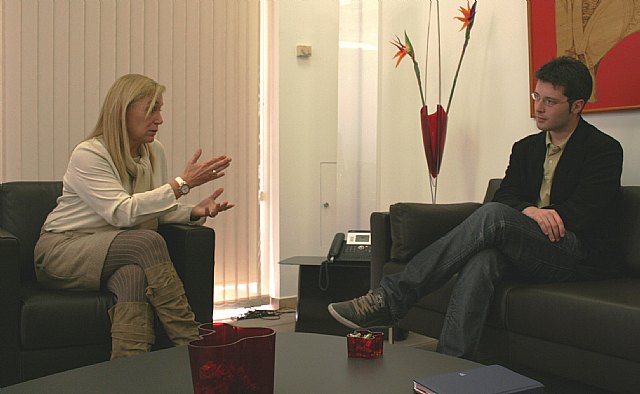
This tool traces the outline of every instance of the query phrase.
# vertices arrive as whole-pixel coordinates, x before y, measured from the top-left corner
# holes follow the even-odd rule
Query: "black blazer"
[[[562,218],[566,229],[574,233],[589,245],[597,255],[611,251],[617,215],[616,210],[616,201],[619,195],[623,156],[623,151],[619,142],[580,118],[578,126],[567,143],[555,171],[551,188],[550,205],[545,208],[555,209]],[[494,200],[510,206],[520,211],[529,206],[536,206],[542,181],[546,154],[546,135],[544,131],[524,138],[513,145],[508,167],[500,187],[494,196]],[[587,265],[598,265],[602,264],[591,258]]]

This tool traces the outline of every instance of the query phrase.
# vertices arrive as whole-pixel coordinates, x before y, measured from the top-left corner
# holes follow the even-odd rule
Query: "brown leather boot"
[[[188,302],[183,285],[174,268],[172,263],[168,262],[144,269],[148,284],[146,291],[146,296],[155,309],[157,315],[163,325],[168,336],[173,343],[178,346],[187,344],[192,341],[199,338],[198,328],[198,324]]]
[[[112,324],[111,328],[112,344],[112,348],[111,359],[126,357],[149,352],[155,340],[153,325],[153,311],[150,305],[145,302],[124,302],[117,303],[108,311]]]

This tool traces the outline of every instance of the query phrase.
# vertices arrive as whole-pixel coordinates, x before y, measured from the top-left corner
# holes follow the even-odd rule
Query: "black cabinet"
[[[370,262],[338,262],[323,264],[325,257],[313,256],[296,256],[280,261],[281,265],[299,265],[297,317],[296,316],[295,332],[306,332],[344,336],[354,330],[340,324],[332,318],[327,309],[329,303],[348,300],[366,294],[370,288]]]

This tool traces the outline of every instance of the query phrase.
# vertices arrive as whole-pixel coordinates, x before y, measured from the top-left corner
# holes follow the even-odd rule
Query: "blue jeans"
[[[424,296],[443,286],[453,275],[458,274],[449,303],[437,350],[441,353],[459,357],[472,358],[476,351],[496,286],[502,278],[506,266],[533,282],[545,283],[571,281],[577,278],[576,263],[587,256],[588,249],[574,233],[568,232],[559,242],[551,242],[535,221],[518,211],[501,203],[486,203],[450,232],[420,252],[409,261],[402,272],[386,276],[381,281],[392,316],[396,319],[401,319],[412,305],[416,303]]]

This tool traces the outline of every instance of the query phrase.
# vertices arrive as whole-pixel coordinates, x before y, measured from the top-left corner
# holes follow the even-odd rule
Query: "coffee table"
[[[443,355],[433,352],[385,343],[383,358],[375,359],[356,359],[347,357],[346,338],[334,336],[308,333],[277,333],[276,338],[275,393],[412,393],[412,382],[414,378],[474,368],[482,365],[473,362]],[[2,389],[3,394],[44,392],[55,393],[192,393],[192,387],[187,347],[183,346],[152,352],[144,355],[92,365],[25,382]]]

